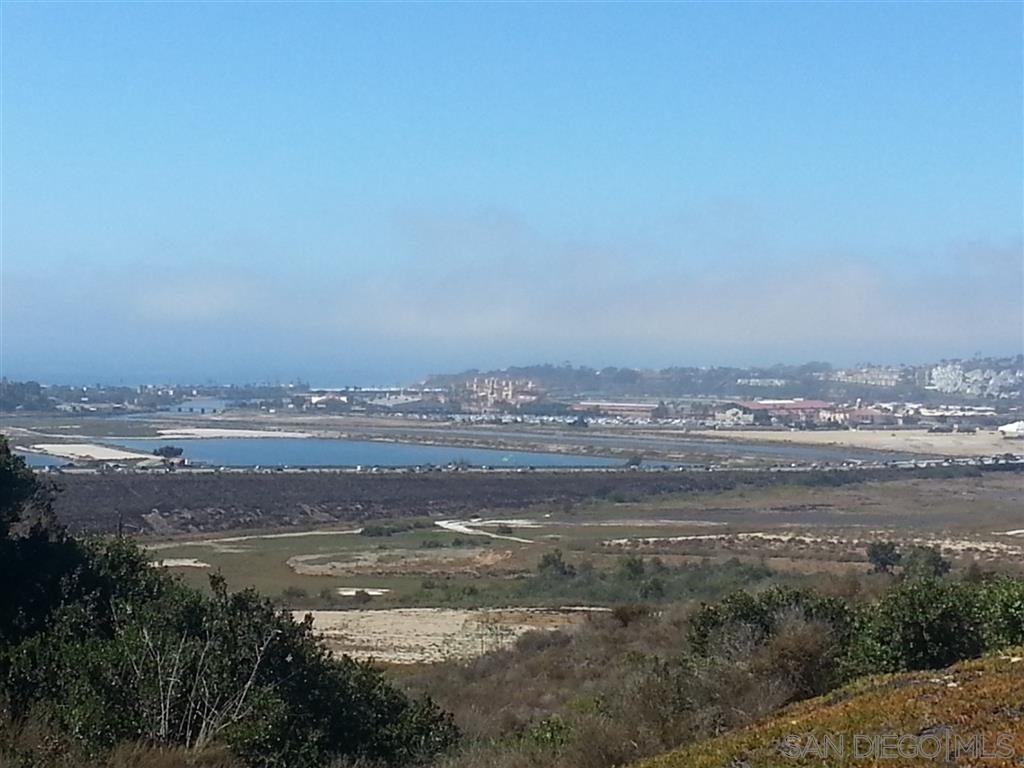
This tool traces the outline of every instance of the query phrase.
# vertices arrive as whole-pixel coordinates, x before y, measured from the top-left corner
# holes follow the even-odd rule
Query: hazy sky
[[[1017,353],[1024,347],[1024,126],[1024,7],[1021,3],[637,4],[207,4],[2,2],[2,373],[8,377],[106,381],[306,379],[325,384],[396,382],[434,371],[543,361],[646,366],[789,361],[924,361],[940,357]]]

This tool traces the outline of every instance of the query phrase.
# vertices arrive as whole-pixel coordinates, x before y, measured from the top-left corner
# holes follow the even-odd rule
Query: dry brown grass
[[[97,757],[87,755],[66,735],[48,725],[41,717],[30,717],[23,721],[0,720],[0,768],[247,768],[245,763],[225,750],[217,747],[198,752],[137,742],[120,744],[108,755]]]

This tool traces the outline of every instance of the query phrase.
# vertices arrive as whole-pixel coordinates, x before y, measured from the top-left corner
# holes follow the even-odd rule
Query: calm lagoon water
[[[69,459],[19,451],[15,451],[16,454],[24,458],[29,467],[58,467],[63,466],[69,463]]]
[[[614,459],[556,454],[394,443],[310,438],[148,438],[144,439],[121,439],[106,443],[148,453],[164,444],[184,448],[184,456],[193,461],[218,466],[289,466],[293,467],[362,466],[400,467],[422,465],[443,465],[453,462],[465,462],[473,466],[514,467],[597,467],[620,466],[624,462]]]

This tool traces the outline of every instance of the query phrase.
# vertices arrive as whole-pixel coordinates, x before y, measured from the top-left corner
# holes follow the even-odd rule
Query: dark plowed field
[[[953,467],[912,470],[863,470],[840,472],[585,472],[381,474],[331,473],[199,473],[62,475],[53,479],[57,491],[53,507],[59,520],[75,531],[102,533],[117,531],[119,521],[126,533],[179,533],[308,526],[395,516],[460,516],[498,509],[521,509],[543,505],[561,505],[595,499],[630,501],[653,495],[719,491],[742,487],[754,488],[780,484],[823,486],[912,477],[950,477],[981,474],[982,469]]]

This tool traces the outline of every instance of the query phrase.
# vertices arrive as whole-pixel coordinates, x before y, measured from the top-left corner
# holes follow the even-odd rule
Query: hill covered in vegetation
[[[1024,580],[979,570],[952,572],[937,550],[877,547],[870,558],[876,572],[807,589],[759,578],[741,590],[703,604],[664,600],[671,585],[655,558],[624,557],[611,582],[639,601],[592,615],[581,629],[526,634],[512,647],[469,661],[453,661],[400,672],[329,655],[308,620],[298,622],[252,589],[232,593],[217,575],[203,594],[151,567],[138,547],[123,537],[77,539],[54,523],[48,496],[25,465],[0,438],[0,673],[0,768],[167,768],[189,764],[209,768],[398,768],[614,768],[665,753],[662,765],[784,766],[794,762],[772,750],[805,733],[892,732],[911,736],[1020,730],[1023,666],[1008,649],[1024,645]],[[540,560],[535,583],[554,590],[591,577],[554,553]],[[946,673],[925,672],[981,657],[987,660]]]
[[[151,567],[140,549],[125,539],[79,540],[49,522],[47,501],[31,472],[0,438],[0,660],[0,766],[22,767],[102,764],[127,751],[140,750],[142,756],[123,765],[151,765],[147,752],[176,755],[177,764],[221,755],[226,765],[319,767],[339,760],[362,760],[364,765],[409,766],[421,763],[454,743],[458,734],[449,717],[426,699],[413,700],[389,684],[378,670],[347,658],[334,659],[313,635],[311,621],[297,622],[252,590],[230,593],[220,578],[212,578],[212,595],[204,595]]]
[[[772,717],[784,708],[815,697],[834,695],[842,702],[865,676],[937,669],[1024,643],[1024,581],[998,576],[949,577],[939,560],[924,561],[900,575],[874,574],[862,594],[845,595],[773,585],[755,594],[739,590],[723,600],[698,606],[622,606],[575,632],[522,637],[515,647],[466,663],[435,665],[404,681],[412,691],[430,691],[441,706],[453,713],[465,736],[457,753],[442,764],[448,768],[613,768],[677,748],[701,744]],[[1009,706],[985,716],[1009,729],[1020,728],[1021,709]],[[754,768],[785,765],[759,754],[750,762],[711,761],[706,765]],[[912,720],[880,720],[901,735],[916,735]],[[956,726],[968,720],[936,721],[922,727]],[[1006,670],[1024,677],[1024,664]],[[928,671],[927,680],[942,676]]]
[[[1019,767],[1024,754],[1024,649],[1019,648],[981,659],[962,662],[942,670],[866,677],[826,695],[795,704],[756,724],[638,764],[636,768],[718,768],[725,766],[808,768],[829,765],[882,764],[896,768],[920,768],[943,764],[980,765],[1003,768]]]

